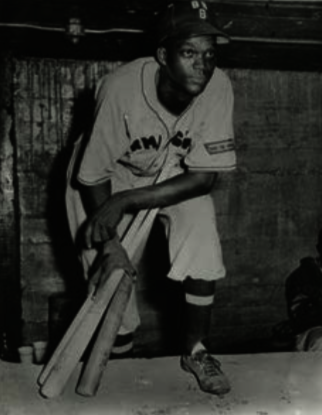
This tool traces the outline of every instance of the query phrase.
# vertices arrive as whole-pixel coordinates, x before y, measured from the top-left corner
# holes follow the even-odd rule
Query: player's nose
[[[194,62],[194,68],[197,69],[202,70],[206,68],[206,61],[203,55],[204,54],[198,53],[200,54],[196,54]]]

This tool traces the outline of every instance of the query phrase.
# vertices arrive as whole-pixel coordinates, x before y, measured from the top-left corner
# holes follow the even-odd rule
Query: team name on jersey
[[[148,137],[142,137],[134,140],[130,147],[131,151],[134,152],[138,151],[154,149],[156,151],[160,149],[162,142],[162,135],[156,136],[152,135]],[[175,146],[184,150],[189,150],[191,146],[191,142],[192,142],[191,138],[187,137],[188,132],[184,133],[179,130],[170,140],[171,144]]]

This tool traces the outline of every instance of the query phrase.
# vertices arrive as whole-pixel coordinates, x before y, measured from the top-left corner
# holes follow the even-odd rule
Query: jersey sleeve
[[[185,163],[190,171],[228,171],[236,169],[236,159],[235,144],[233,126],[233,113],[234,99],[232,85],[227,77],[224,87],[218,97],[214,95],[214,99],[207,103],[207,111],[204,115],[197,129],[194,133],[193,142],[191,150],[185,159]]]
[[[116,85],[106,77],[98,84],[96,92],[96,104],[93,127],[81,162],[77,178],[80,183],[87,185],[94,185],[99,184],[111,178],[116,168],[117,162],[128,149],[128,140],[126,136],[122,115],[125,111],[122,112]]]

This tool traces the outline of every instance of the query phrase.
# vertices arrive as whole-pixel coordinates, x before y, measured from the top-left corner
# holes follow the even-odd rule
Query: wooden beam
[[[145,0],[110,2],[94,0],[91,6],[83,1],[78,3],[85,34],[78,44],[71,44],[64,30],[67,15],[71,9],[64,7],[62,1],[53,4],[52,0],[44,0],[42,7],[48,6],[52,13],[42,12],[40,7],[36,14],[31,13],[38,1],[34,0],[25,0],[23,8],[27,13],[24,19],[31,18],[35,20],[28,23],[46,25],[53,30],[38,30],[19,27],[12,28],[0,26],[0,46],[12,50],[14,54],[75,59],[122,60],[129,60],[154,53],[149,32],[154,25],[155,12],[164,2],[160,0],[152,1]],[[320,53],[322,38],[322,0],[306,1],[270,0],[215,0],[210,3],[216,14],[218,23],[231,37],[233,41],[231,45],[220,50],[221,59],[226,66],[270,68],[320,70],[321,66],[317,57]],[[12,23],[13,14],[1,13],[1,19]],[[22,23],[23,13],[18,12]],[[46,21],[49,15],[51,16],[50,24]],[[14,0],[16,7],[21,0]]]

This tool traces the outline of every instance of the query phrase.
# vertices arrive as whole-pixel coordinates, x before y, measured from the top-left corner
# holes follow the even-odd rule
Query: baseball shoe
[[[183,355],[181,358],[181,365],[182,369],[193,374],[195,377],[202,391],[218,395],[222,395],[230,391],[230,386],[228,380],[220,368],[221,363],[217,360],[205,350],[201,350],[191,355]]]

